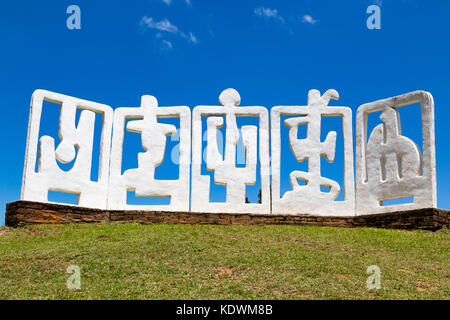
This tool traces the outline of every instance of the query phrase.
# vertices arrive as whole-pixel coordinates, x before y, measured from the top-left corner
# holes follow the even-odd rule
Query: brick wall
[[[248,225],[266,225],[270,224],[303,225],[346,227],[370,227],[404,229],[415,229],[436,230],[449,227],[449,211],[441,209],[432,208],[374,215],[339,217],[324,217],[305,215],[298,216],[282,215],[230,214],[196,213],[152,211],[129,211],[90,209],[75,206],[24,201],[16,201],[7,204],[6,213],[6,226],[18,226],[29,224],[93,223],[104,222],[135,222],[145,224],[210,224],[231,225],[235,224]]]

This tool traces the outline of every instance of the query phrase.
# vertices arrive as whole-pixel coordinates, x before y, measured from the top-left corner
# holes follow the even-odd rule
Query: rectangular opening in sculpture
[[[208,176],[210,177],[210,185],[209,202],[215,203],[219,203],[226,202],[226,185],[219,184],[214,182],[214,171],[207,168],[207,155],[206,151],[207,145],[207,119],[212,117],[210,116],[202,116],[201,120],[202,122],[202,146],[201,171],[201,175]],[[217,127],[216,136],[217,149],[220,155],[220,157],[223,161],[224,153],[225,140],[226,132],[225,125],[221,126],[222,127]],[[214,117],[223,119],[222,120],[225,124],[225,117],[218,115],[219,116],[214,115]]]
[[[401,135],[406,137],[412,140],[417,146],[420,152],[421,157],[423,157],[423,137],[421,107],[421,103],[413,103],[397,108],[397,110],[400,116],[401,128]],[[420,169],[419,175],[423,177],[423,165]]]
[[[59,119],[60,109],[60,104],[44,100],[42,105],[42,109],[41,116],[39,120],[38,146],[37,147],[38,156],[40,156],[40,144],[41,146],[40,140],[42,136],[50,136],[55,139],[55,143],[59,143],[60,141],[58,134]],[[38,157],[36,157],[35,168],[35,172],[38,173]]]
[[[344,178],[344,141],[343,132],[344,128],[342,115],[322,115],[321,120],[320,142],[326,143],[328,135],[332,132],[336,132],[334,155],[330,154],[327,157],[321,156],[320,164],[321,176],[336,182],[340,187],[340,191],[334,201],[344,201],[345,197]],[[331,185],[320,185],[321,192],[327,193],[331,191]]]
[[[243,142],[243,126],[252,126],[256,127],[257,133],[259,130],[259,117],[255,116],[243,116],[241,117],[236,117],[236,123],[238,127],[239,133],[239,141],[236,150],[236,168],[246,168],[247,164],[249,148],[245,149]],[[246,184],[245,189],[245,197],[248,198],[250,203],[260,203],[260,191],[261,189],[260,172],[259,142],[260,138],[258,133],[255,138],[256,160],[256,175],[255,173],[256,181],[254,184]]]
[[[93,140],[93,148],[91,164],[91,170],[90,181],[99,181],[99,165],[100,159],[101,141],[101,137],[103,125],[103,114],[95,113],[94,135]],[[77,109],[77,122],[79,118],[79,110],[81,114],[82,109]]]
[[[121,174],[123,175],[126,170],[138,168],[138,154],[145,152],[142,146],[141,137],[141,133],[129,131],[130,130],[124,130],[122,158]],[[141,120],[144,118],[141,116],[134,117],[127,117],[125,123],[124,127],[127,128],[128,122],[136,120]]]
[[[261,203],[261,193],[260,195],[261,189],[260,172],[260,168],[258,165],[256,168],[256,183],[252,185],[250,184],[246,185],[245,190],[245,196],[249,201],[249,203]]]
[[[179,178],[180,147],[180,117],[162,117],[158,116],[157,119],[158,123],[171,125],[175,126],[176,130],[176,135],[171,136],[167,136],[166,141],[164,156],[163,162],[155,168],[155,180],[178,180]]]
[[[289,137],[289,128],[285,125],[285,120],[291,119],[294,117],[299,117],[296,115],[294,116],[280,116],[280,138],[281,142],[280,155],[280,197],[282,198],[286,192],[288,192],[292,190],[290,175],[291,172],[296,171],[308,172],[309,162],[307,157],[302,161],[297,161],[293,152],[290,146]],[[307,124],[302,125],[298,125],[297,139],[306,139],[307,135]],[[296,183],[301,186],[305,186],[308,182],[304,179],[300,178],[296,179]]]
[[[136,196],[135,191],[127,191],[127,205],[170,205],[171,196]]]
[[[79,199],[79,194],[77,193],[62,192],[58,191],[49,190],[48,193],[48,201],[51,202],[67,204],[78,205]]]
[[[381,200],[380,203],[381,206],[389,206],[402,204],[406,204],[413,203],[414,201],[414,197],[398,197],[400,198],[395,198],[391,199]]]
[[[307,137],[308,124],[302,124],[304,125],[299,125],[297,130],[297,139],[306,139]]]

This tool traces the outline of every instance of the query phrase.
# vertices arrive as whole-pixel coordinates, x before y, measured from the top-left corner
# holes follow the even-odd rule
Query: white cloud
[[[171,33],[176,33],[179,31],[177,26],[173,25],[168,19],[164,19],[158,22],[154,21],[152,17],[150,17],[144,16],[141,20],[140,24],[146,26],[147,28],[160,30],[161,31],[165,31]]]
[[[180,32],[180,36],[186,39],[190,42],[194,43],[198,43],[198,40],[195,35],[191,32],[190,31],[187,35],[185,32]]]
[[[167,47],[171,49],[172,47],[173,49],[173,46],[171,42],[167,40],[163,40],[163,42]]]
[[[171,5],[173,0],[162,0],[162,3],[163,1],[166,5],[170,6]],[[192,6],[191,0],[185,0],[185,2],[188,6]]]
[[[186,33],[180,30],[176,25],[172,24],[169,20],[165,18],[160,21],[156,21],[151,17],[145,16],[140,20],[140,25],[147,29],[152,29],[157,30],[156,37],[162,39],[163,43],[170,48],[174,47],[173,46],[172,42],[164,39],[163,31],[167,33],[177,35],[183,38],[192,43],[198,43],[198,39],[192,32]]]
[[[382,0],[375,0],[374,3],[379,6],[382,6],[383,2]]]
[[[305,14],[302,18],[302,22],[312,24],[314,24],[318,22],[318,20],[315,20],[311,15]]]
[[[284,24],[285,23],[285,19],[280,15],[277,9],[273,9],[261,7],[259,7],[254,9],[254,13],[258,16],[266,18],[269,18],[277,20]]]
[[[192,32],[189,32],[189,40],[193,43],[198,43],[198,39],[194,36]]]

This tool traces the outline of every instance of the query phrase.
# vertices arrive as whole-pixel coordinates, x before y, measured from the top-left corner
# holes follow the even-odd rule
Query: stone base
[[[47,224],[109,222],[135,222],[145,224],[211,224],[230,225],[234,224],[251,225],[267,225],[272,224],[330,226],[339,227],[368,227],[402,229],[413,229],[436,230],[449,227],[449,210],[430,208],[389,213],[359,216],[337,217],[329,217],[306,215],[295,216],[281,215],[235,214],[193,213],[179,212],[145,211],[103,210],[86,208],[75,206],[25,201],[16,201],[7,204],[6,211],[6,226],[20,226],[28,224]]]

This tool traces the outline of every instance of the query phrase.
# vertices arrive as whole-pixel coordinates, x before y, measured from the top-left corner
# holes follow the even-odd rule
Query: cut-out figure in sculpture
[[[127,127],[128,131],[141,134],[142,147],[146,151],[138,154],[138,168],[125,171],[123,175],[132,181],[137,181],[143,178],[149,179],[147,184],[136,184],[136,195],[142,195],[155,193],[151,189],[158,189],[154,180],[155,172],[155,168],[163,162],[165,154],[166,146],[167,136],[175,136],[177,132],[176,127],[173,125],[158,123],[156,114],[157,102],[155,98],[151,96],[142,96],[143,119],[128,122]]]
[[[356,164],[357,178],[356,182],[357,196],[357,214],[366,214],[387,212],[436,206],[435,154],[434,147],[434,115],[433,100],[431,94],[421,91],[417,91],[403,95],[362,105],[357,111],[356,158]],[[423,159],[420,150],[414,141],[402,135],[401,131],[400,118],[397,108],[409,105],[420,103],[421,107],[423,140]],[[369,113],[381,111],[380,119],[383,123],[376,126],[367,140],[367,121]],[[412,197],[412,201],[404,203],[391,205],[385,205],[384,201]]]
[[[234,203],[245,203],[245,185],[254,185],[256,181],[257,147],[257,126],[243,126],[241,130],[243,144],[246,154],[246,164],[244,168],[240,168],[236,167],[236,151],[240,136],[236,121],[235,111],[232,110],[225,115],[226,127],[226,139],[224,160],[218,149],[217,132],[224,125],[222,117],[209,117],[207,120],[207,154],[206,158],[207,170],[216,172],[214,178],[215,183],[225,185],[227,189],[227,201]],[[233,107],[238,105],[240,101],[237,92],[225,92],[219,97],[219,101],[227,108]]]
[[[227,89],[221,93],[219,100],[223,107],[198,106],[194,109],[193,124],[193,169],[192,192],[203,196],[192,198],[191,210],[195,212],[208,211],[216,212],[257,213],[270,213],[270,206],[268,172],[268,123],[267,110],[262,107],[238,107],[240,103],[240,97],[237,91],[233,89]],[[236,167],[236,152],[240,136],[236,121],[236,116],[258,116],[260,128],[259,132],[260,138],[261,187],[263,196],[262,204],[253,204],[245,203],[245,195],[246,185],[254,185],[257,180],[258,127],[254,126],[242,126],[241,130],[246,162],[244,167]],[[201,176],[200,172],[202,159],[201,140],[202,135],[201,116],[208,116],[207,125],[206,167],[208,171],[214,171],[214,183],[226,186],[226,203],[209,203],[210,184],[209,176]],[[226,124],[224,157],[219,151],[217,141],[217,131]],[[225,124],[222,116],[225,118]]]
[[[367,166],[369,185],[373,182],[377,183],[380,179],[389,183],[398,183],[400,179],[405,178],[407,179],[419,176],[422,170],[421,165],[422,160],[419,148],[413,141],[408,138],[401,135],[401,131],[398,111],[388,106],[383,112],[380,117],[384,124],[377,125],[372,132],[369,139],[367,147],[367,157],[371,159],[379,159],[379,161],[370,161]]]
[[[142,98],[140,108],[118,108],[115,112],[113,141],[112,145],[110,181],[108,203],[109,209],[142,209],[184,211],[189,211],[189,169],[190,147],[190,111],[188,107],[159,107],[156,98],[145,94]],[[155,179],[155,169],[163,162],[166,150],[166,144],[168,136],[176,136],[177,130],[174,125],[158,123],[158,117],[180,117],[180,147],[179,180],[163,180]],[[138,154],[138,168],[130,169],[121,174],[122,157],[124,136],[124,126],[126,119],[140,119],[127,122],[127,131],[141,134],[142,147],[146,151]],[[170,205],[135,205],[127,204],[127,192],[134,192],[137,197],[170,197]]]
[[[336,90],[330,89],[321,96],[319,91],[311,89],[308,95],[308,107],[281,106],[272,108],[271,114],[272,122],[272,178],[273,184],[272,213],[294,213],[334,214],[344,214],[349,215],[354,208],[354,201],[351,196],[354,191],[352,186],[353,182],[351,134],[351,109],[344,107],[328,107],[330,99],[338,100],[339,96]],[[321,156],[325,157],[329,163],[334,162],[337,132],[333,131],[329,132],[324,142],[321,141],[321,117],[328,116],[343,116],[344,152],[345,171],[344,176],[344,186],[346,190],[346,196],[344,201],[334,202],[341,190],[339,183],[330,179],[321,176]],[[295,170],[290,173],[289,178],[293,190],[286,192],[280,200],[280,155],[281,151],[280,116],[297,116],[284,121],[284,125],[289,128],[289,142],[291,150],[298,162],[308,160],[308,172]],[[297,139],[298,125],[307,125],[307,134],[305,139]],[[322,192],[320,187],[328,187],[328,192]],[[299,180],[303,181],[303,185],[298,184]]]
[[[108,106],[59,94],[42,90],[36,90],[33,94],[31,106],[30,118],[25,165],[22,190],[22,200],[48,202],[48,191],[78,194],[78,205],[86,207],[106,209],[109,168],[110,142],[113,114],[112,109]],[[60,142],[55,150],[55,140],[49,136],[42,136],[39,140],[39,147],[38,170],[34,171],[37,155],[37,149],[42,108],[44,100],[60,104],[59,131]],[[93,148],[95,117],[95,113],[100,113],[103,117],[98,175],[98,181],[91,181],[91,168]],[[75,162],[70,170],[64,171],[58,166],[57,161],[65,164]],[[75,125],[77,107],[81,110],[78,126]]]
[[[298,171],[291,172],[290,176],[290,180],[293,190],[286,193],[282,199],[289,201],[298,201],[303,204],[307,202],[328,201],[334,201],[339,194],[340,188],[338,183],[330,179],[321,176],[320,157],[324,156],[329,163],[334,162],[337,132],[333,131],[329,132],[324,142],[320,141],[321,129],[321,105],[327,106],[331,99],[339,100],[339,94],[334,90],[328,90],[321,98],[319,92],[315,91],[310,91],[309,103],[310,113],[304,117],[291,118],[284,121],[285,125],[289,128],[289,140],[291,149],[295,157],[298,162],[308,160],[308,172]],[[297,139],[298,126],[302,124],[307,124],[307,135],[306,139]],[[321,186],[325,186],[330,188],[330,192],[321,192]],[[305,185],[300,186],[297,180],[303,180]]]

